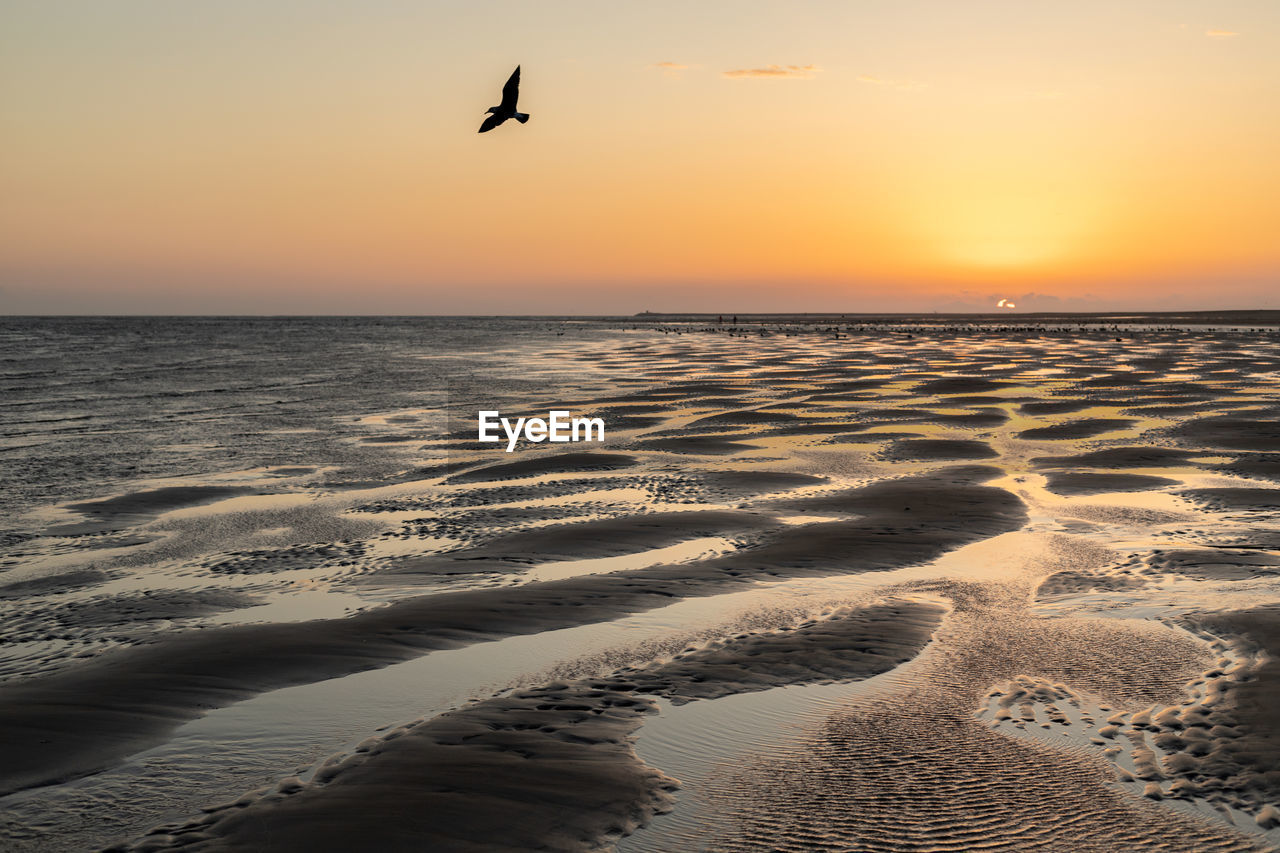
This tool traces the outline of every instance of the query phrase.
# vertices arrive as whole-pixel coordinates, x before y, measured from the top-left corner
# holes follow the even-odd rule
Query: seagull
[[[491,107],[486,111],[489,115],[484,121],[478,132],[483,133],[491,130],[504,123],[507,119],[514,118],[523,124],[529,120],[529,114],[517,112],[516,107],[520,77],[520,66],[517,67],[502,89],[502,102],[497,106]]]

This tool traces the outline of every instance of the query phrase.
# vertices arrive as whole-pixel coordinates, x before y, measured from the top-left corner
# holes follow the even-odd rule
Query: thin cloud
[[[814,65],[782,65],[772,64],[761,68],[729,70],[722,72],[722,76],[728,78],[796,79],[804,79],[813,78],[819,69]]]
[[[1205,31],[1205,35],[1210,38],[1219,39],[1228,39],[1240,35],[1240,33],[1233,31],[1213,29]]]
[[[688,70],[695,66],[669,61],[665,61],[652,64],[648,68],[653,69],[660,70],[664,76],[672,78],[679,78],[684,71]]]

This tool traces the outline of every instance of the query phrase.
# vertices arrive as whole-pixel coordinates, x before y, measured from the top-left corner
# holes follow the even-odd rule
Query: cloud
[[[667,74],[677,75],[684,70],[688,70],[691,66],[680,63],[667,61],[652,64],[647,67],[660,70]]]
[[[803,79],[812,78],[819,69],[814,65],[781,65],[773,64],[762,68],[729,70],[722,72],[722,76],[728,78],[762,78]]]
[[[1206,30],[1205,36],[1216,39],[1228,39],[1240,35],[1240,33],[1233,31],[1214,29]]]

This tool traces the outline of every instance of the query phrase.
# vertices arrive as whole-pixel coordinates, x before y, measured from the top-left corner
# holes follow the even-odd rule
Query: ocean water
[[[312,467],[323,474],[310,480],[322,488],[392,476],[404,468],[403,454],[373,443],[388,433],[386,425],[365,420],[380,413],[421,410],[421,417],[390,437],[438,438],[449,430],[446,401],[487,397],[499,403],[541,383],[539,377],[510,369],[513,363],[533,362],[554,345],[565,323],[525,319],[479,318],[0,318],[0,537],[9,542],[33,530],[20,519],[30,511],[49,504],[97,498],[130,490],[130,484],[165,478],[199,477],[275,467]],[[576,338],[594,333],[578,326]]]

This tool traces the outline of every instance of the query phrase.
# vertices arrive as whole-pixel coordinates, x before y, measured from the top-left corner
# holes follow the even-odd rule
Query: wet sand
[[[0,840],[15,850],[94,849],[785,850],[841,849],[1258,850],[1280,846],[1280,730],[1273,712],[1280,680],[1280,534],[1274,452],[1280,448],[1280,340],[1255,330],[913,327],[844,328],[840,335],[775,319],[750,332],[699,325],[532,337],[517,376],[498,353],[469,357],[505,385],[503,408],[526,415],[564,406],[607,419],[607,442],[584,449],[526,445],[511,455],[478,443],[465,427],[489,386],[451,388],[447,406],[352,413],[347,441],[399,463],[338,473],[313,456],[215,477],[153,478],[132,488],[35,508],[6,539],[0,589],[7,638],[0,646]],[[719,738],[664,746],[709,757],[682,779],[643,759],[648,722],[680,719],[695,705],[718,721]],[[786,695],[786,715],[754,721],[764,740],[735,742],[735,700]],[[313,687],[360,708],[313,727],[286,697]],[[177,768],[221,749],[243,752],[245,767],[201,774]],[[360,702],[371,684],[395,686],[405,699],[386,710]],[[219,724],[261,706],[251,730]],[[849,686],[837,705],[825,704],[822,684]],[[404,674],[426,663],[437,676],[420,684]]]
[[[270,795],[220,809],[199,822],[154,833],[133,849],[158,850],[195,844],[208,850],[358,848],[377,837],[379,850],[468,849],[480,850],[588,849],[638,829],[655,813],[669,809],[677,783],[634,757],[628,740],[656,706],[651,696],[686,702],[781,686],[868,678],[912,658],[929,639],[945,610],[934,603],[891,602],[877,607],[846,609],[784,632],[730,639],[685,651],[668,662],[622,670],[610,676],[516,691],[402,729],[318,774],[308,788],[290,780]]]

